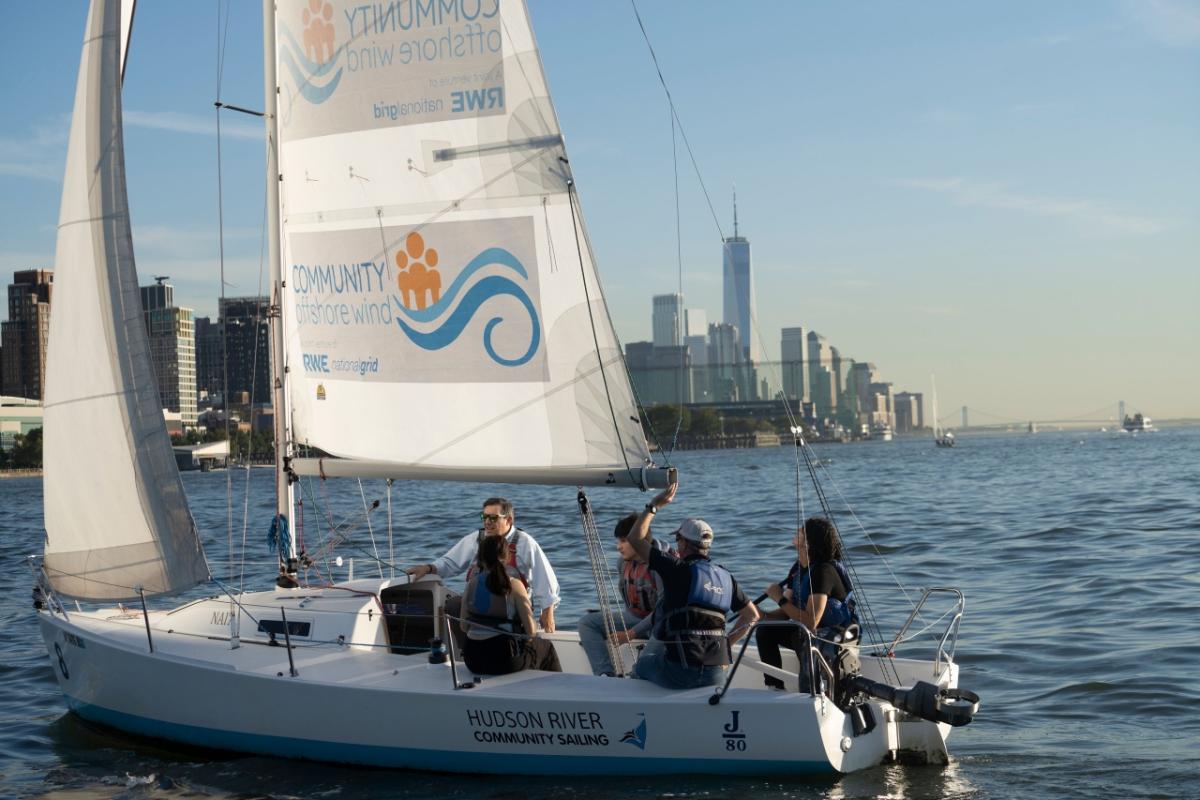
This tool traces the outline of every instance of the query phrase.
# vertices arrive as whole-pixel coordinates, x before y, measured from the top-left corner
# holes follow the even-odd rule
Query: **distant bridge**
[[[1120,426],[1124,421],[1126,401],[1114,401],[1094,410],[1055,419],[1032,419],[1000,415],[966,406],[940,417],[937,421],[940,427],[961,430],[1002,430],[1043,426],[1074,426],[1087,425]],[[981,423],[971,421],[982,416],[985,421]]]
[[[1114,401],[1096,409],[1059,418],[1033,419],[1008,415],[1002,415],[971,407],[963,406],[940,416],[937,421],[941,429],[986,431],[991,430],[1026,429],[1030,426],[1118,426],[1122,424],[1126,407],[1136,409],[1137,405],[1120,401]],[[788,416],[788,410],[797,417],[801,414],[796,401],[768,400],[686,403],[686,408],[692,412],[706,410],[727,417],[781,418]],[[926,418],[925,423],[927,428],[932,427],[932,419]]]

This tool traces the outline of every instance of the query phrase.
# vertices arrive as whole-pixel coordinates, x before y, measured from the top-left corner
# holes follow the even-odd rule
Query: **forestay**
[[[649,454],[624,366],[597,279],[560,133],[524,4],[505,0],[367,3],[287,1],[278,4],[277,36],[284,304],[286,351],[295,440],[344,459],[323,465],[328,473],[424,478],[587,483],[640,483]]]
[[[122,33],[120,2],[94,2],[85,36],[70,134],[57,240],[44,417],[45,570],[56,592],[84,599],[118,599],[136,596],[135,586],[149,594],[175,591],[208,579],[209,574],[166,432],[149,353],[134,262],[124,176],[122,123],[120,106]]]

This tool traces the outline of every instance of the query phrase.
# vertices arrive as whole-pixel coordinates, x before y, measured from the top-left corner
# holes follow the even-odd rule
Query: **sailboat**
[[[932,410],[933,432],[934,442],[937,447],[951,447],[955,446],[955,438],[953,432],[941,430],[939,424],[937,400],[936,387],[936,383],[933,375],[931,375],[931,394]]]
[[[575,631],[549,633],[565,671],[473,676],[453,651],[440,577],[384,577],[329,584],[308,583],[293,521],[294,483],[303,474],[648,488],[666,485],[666,471],[652,464],[594,265],[566,152],[523,1],[360,6],[348,2],[264,1],[266,134],[269,145],[271,308],[278,502],[273,524],[281,549],[275,586],[239,592],[213,581],[162,424],[142,319],[125,189],[120,86],[129,19],[120,0],[92,0],[82,52],[60,213],[45,415],[45,549],[34,604],[51,665],[71,711],[92,722],[191,745],[322,761],[458,772],[576,774],[851,772],[903,757],[945,763],[948,731],[969,721],[978,699],[958,687],[953,652],[964,602],[960,593],[932,658],[897,655],[906,627],[887,648],[859,653],[861,668],[836,676],[814,648],[807,672],[790,653],[782,668],[765,665],[745,646],[722,686],[674,692],[644,681],[592,676]],[[213,596],[160,605],[203,584]],[[763,688],[764,673],[785,681],[786,692]],[[613,663],[632,663],[627,645]]]

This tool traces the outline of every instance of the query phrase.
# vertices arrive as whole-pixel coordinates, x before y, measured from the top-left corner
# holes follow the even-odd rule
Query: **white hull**
[[[292,640],[296,677],[291,677],[286,647],[271,646],[245,615],[240,648],[229,648],[227,600],[210,599],[150,615],[154,652],[150,652],[143,615],[116,609],[98,612],[38,612],[52,666],[71,709],[83,718],[137,734],[214,748],[312,760],[455,772],[600,775],[666,773],[753,774],[848,772],[877,765],[903,752],[920,760],[944,763],[946,726],[907,718],[885,703],[870,701],[878,723],[872,731],[855,737],[849,717],[825,697],[763,689],[754,651],[749,651],[728,693],[718,705],[710,705],[713,688],[671,692],[644,681],[592,677],[574,632],[552,634],[565,673],[526,672],[485,678],[474,688],[454,689],[449,664],[430,664],[426,653],[392,654],[386,645],[387,634],[373,596],[300,590],[242,595],[241,603],[261,620],[285,605],[289,622],[311,621],[311,636]],[[934,679],[930,663],[891,659],[905,681]],[[953,687],[958,670],[951,664],[938,682]],[[459,681],[472,679],[462,662],[457,663]],[[872,676],[874,659],[864,658],[864,675]]]

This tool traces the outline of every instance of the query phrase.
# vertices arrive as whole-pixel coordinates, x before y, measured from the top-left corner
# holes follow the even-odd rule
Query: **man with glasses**
[[[480,516],[482,527],[466,535],[445,554],[432,562],[408,568],[406,572],[413,582],[431,573],[439,575],[445,580],[466,572],[468,582],[476,570],[479,547],[485,536],[496,535],[508,537],[509,561],[506,566],[510,577],[521,581],[529,591],[532,601],[541,608],[539,622],[543,632],[550,633],[555,631],[554,610],[561,598],[557,578],[543,550],[529,534],[514,526],[514,510],[511,502],[504,498],[494,497],[484,501]],[[446,614],[454,618],[460,617],[461,597],[449,596],[445,603]]]
[[[658,510],[672,502],[678,487],[673,470],[668,488],[654,498],[639,515],[628,536],[628,541],[635,551],[663,581],[663,597],[655,613],[653,637],[634,666],[634,676],[667,688],[684,689],[720,684],[730,661],[731,645],[746,633],[759,616],[756,606],[749,602],[729,571],[709,560],[709,554],[714,535],[711,527],[702,519],[686,518],[674,533],[678,557],[651,548],[650,523]],[[737,612],[736,626],[726,635],[727,613]]]

